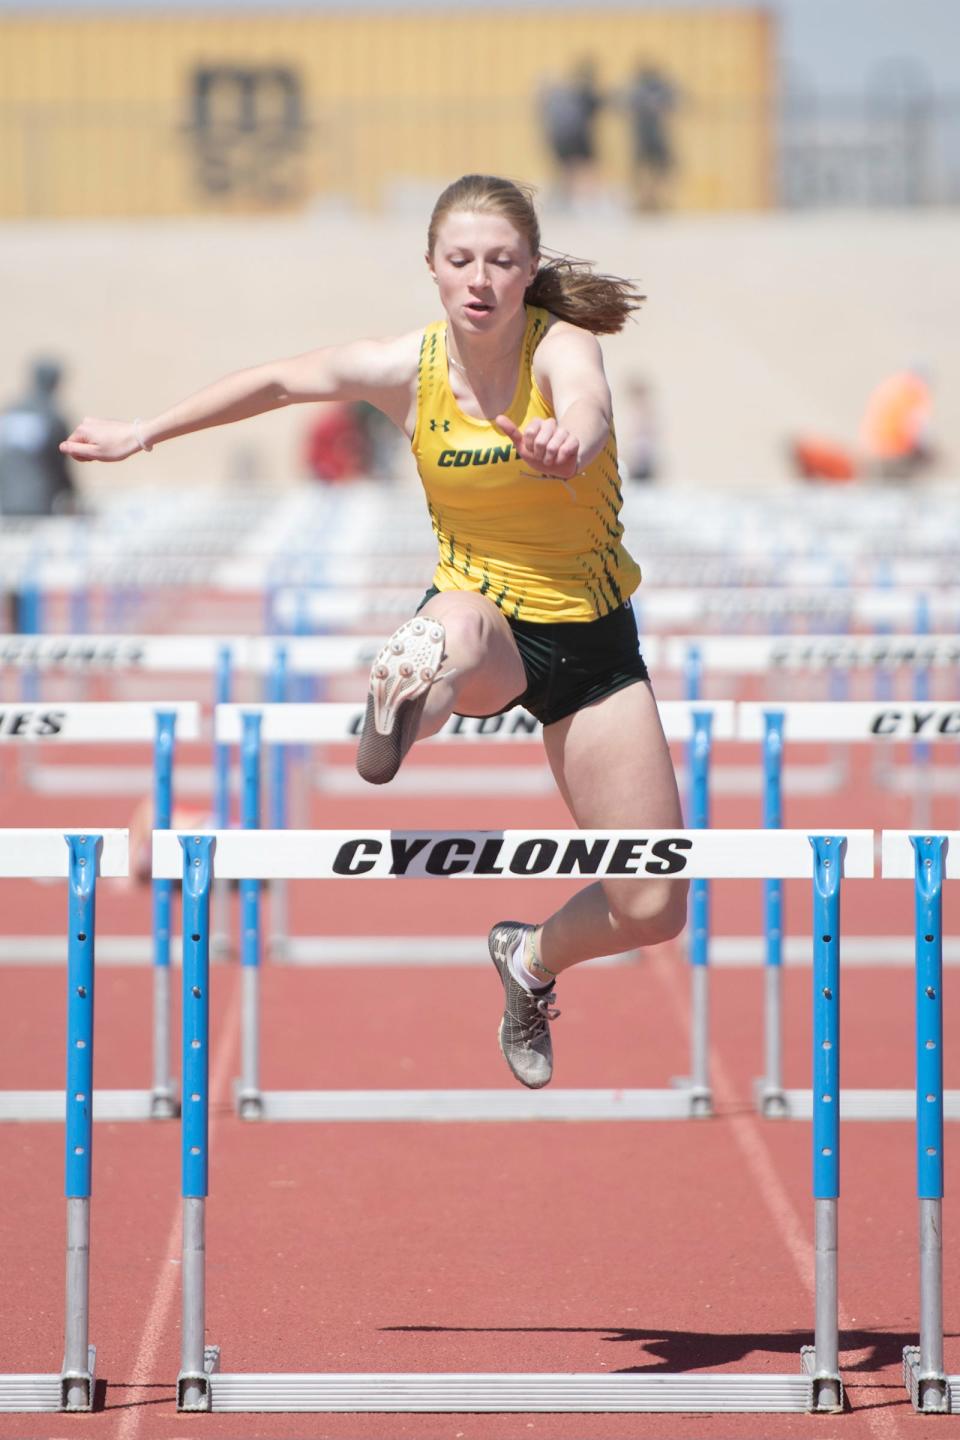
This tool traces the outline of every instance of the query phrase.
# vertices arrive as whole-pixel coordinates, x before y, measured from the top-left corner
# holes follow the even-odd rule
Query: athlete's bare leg
[[[682,828],[682,813],[672,761],[649,683],[640,681],[544,729],[545,748],[555,779],[579,828],[636,831]],[[587,959],[666,941],[678,935],[686,920],[687,881],[640,878],[602,880],[583,889],[547,920],[537,935],[536,954],[553,975]],[[544,985],[552,975],[542,971]]]
[[[488,715],[504,708],[526,688],[525,670],[510,628],[503,615],[493,602],[478,594],[467,592],[445,592],[431,598],[419,613],[426,617],[434,617],[443,623],[445,634],[445,655],[439,679],[431,686],[420,721],[417,739],[436,734],[453,712],[470,715]]]

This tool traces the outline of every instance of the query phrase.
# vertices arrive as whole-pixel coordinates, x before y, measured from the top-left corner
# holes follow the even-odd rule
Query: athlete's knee
[[[632,942],[638,945],[663,943],[678,937],[686,924],[688,883],[684,881],[663,881],[647,879],[617,889],[611,897],[611,907],[619,927]]]
[[[486,617],[473,606],[448,603],[437,617],[441,620],[445,630],[445,652],[450,662],[463,672],[479,664],[483,660],[489,640],[489,623]]]

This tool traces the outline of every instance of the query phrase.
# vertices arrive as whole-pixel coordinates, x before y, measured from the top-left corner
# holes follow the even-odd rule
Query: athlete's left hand
[[[505,415],[497,415],[494,423],[513,443],[521,460],[542,476],[566,480],[578,475],[580,442],[572,433],[560,427],[555,418],[537,419],[530,421],[523,432]]]

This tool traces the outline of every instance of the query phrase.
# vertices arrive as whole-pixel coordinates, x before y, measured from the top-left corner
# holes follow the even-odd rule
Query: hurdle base
[[[533,1091],[515,1087],[479,1090],[457,1089],[444,1091],[402,1090],[265,1091],[256,1095],[260,1107],[241,1117],[278,1121],[481,1122],[653,1120],[685,1119],[693,1113],[690,1095],[684,1091],[663,1089],[629,1089],[619,1090],[551,1088]]]
[[[772,1084],[764,1077],[755,1077],[753,1084],[754,1104],[758,1113],[767,1118],[788,1118],[791,1113],[788,1096],[781,1086]]]
[[[803,1346],[800,1353],[802,1370],[811,1380],[810,1413],[841,1413],[845,1407],[845,1396],[843,1384],[838,1371],[834,1372],[816,1369],[816,1353],[815,1346]]]
[[[688,1076],[672,1077],[670,1084],[672,1089],[678,1093],[685,1092],[686,1106],[686,1115],[690,1118],[707,1118],[712,1117],[714,1113],[712,1091],[708,1086],[697,1084]]]
[[[0,1374],[0,1413],[87,1412],[92,1411],[95,1391],[95,1373],[96,1347],[91,1344],[88,1348],[88,1369],[84,1371],[64,1371],[48,1374]]]
[[[219,1370],[220,1348],[216,1345],[204,1346],[204,1367],[202,1372],[181,1371],[178,1376],[177,1385],[177,1412],[197,1413],[210,1411],[213,1407],[211,1392],[211,1377]]]
[[[840,1118],[846,1120],[891,1120],[914,1121],[916,1117],[916,1098],[914,1090],[842,1089],[840,1093]],[[810,1090],[800,1089],[784,1091],[787,1103],[786,1116],[791,1119],[808,1120],[812,1118],[812,1094]],[[960,1120],[960,1090],[948,1090],[943,1093],[943,1114],[945,1120]]]
[[[0,1121],[49,1121],[65,1123],[66,1103],[64,1089],[52,1091],[0,1091]],[[150,1119],[153,1115],[151,1091],[142,1090],[93,1090],[93,1121],[120,1121]]]
[[[960,1386],[960,1377],[947,1377],[944,1373],[920,1372],[920,1346],[905,1346],[903,1352],[903,1380],[914,1410],[920,1413],[947,1414],[954,1411],[954,1387]]]
[[[797,1374],[528,1374],[516,1373],[406,1374],[212,1373],[204,1378],[211,1412],[280,1413],[673,1413],[801,1413],[837,1411],[838,1405],[818,1403],[818,1382],[831,1381],[831,1394],[837,1394],[838,1378],[812,1375],[812,1365],[803,1353]]]

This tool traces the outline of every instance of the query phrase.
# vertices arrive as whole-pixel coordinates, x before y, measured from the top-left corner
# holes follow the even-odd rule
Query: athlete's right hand
[[[76,427],[70,436],[60,444],[59,450],[77,461],[91,461],[114,462],[124,460],[141,449],[131,422],[103,419],[85,418]]]

